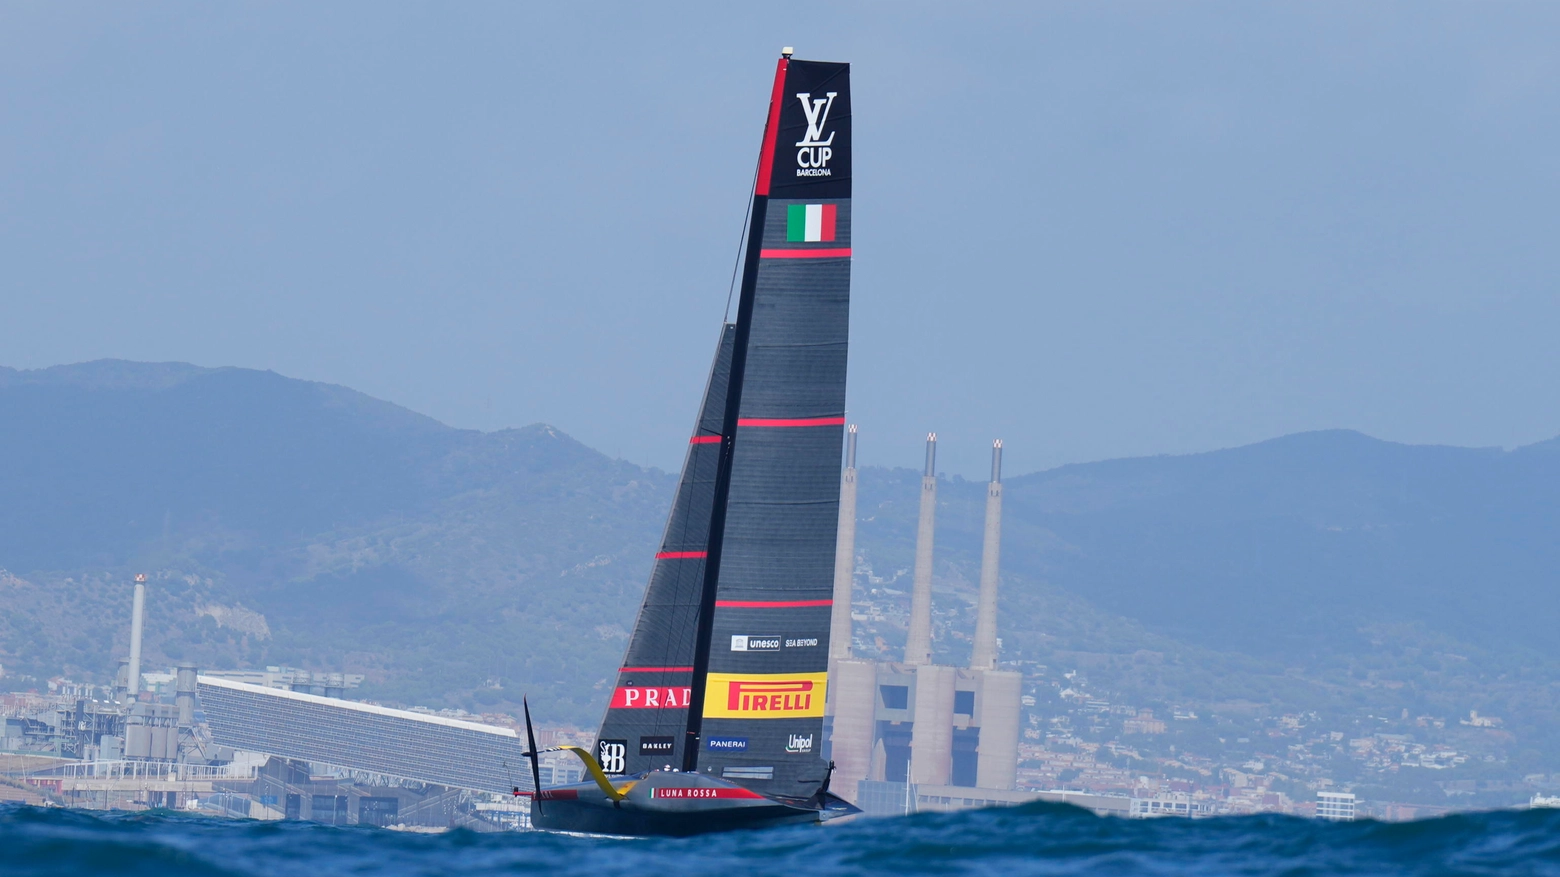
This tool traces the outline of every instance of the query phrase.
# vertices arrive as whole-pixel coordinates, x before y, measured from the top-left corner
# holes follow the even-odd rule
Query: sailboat
[[[735,320],[723,325],[666,530],[593,752],[573,746],[589,777],[581,783],[542,789],[528,706],[526,712],[533,780],[532,825],[542,829],[626,835],[674,835],[825,820],[860,811],[828,791],[831,766],[822,756],[846,379],[851,247],[849,64],[798,60],[786,49],[778,61],[752,195]]]

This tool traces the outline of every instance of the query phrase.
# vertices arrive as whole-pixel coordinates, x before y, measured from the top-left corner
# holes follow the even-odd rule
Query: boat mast
[[[731,363],[721,434],[721,442],[700,600],[682,770],[696,771],[699,751],[722,549],[744,377],[775,146],[787,68],[791,53],[788,48],[778,61],[761,150],[748,228]]]

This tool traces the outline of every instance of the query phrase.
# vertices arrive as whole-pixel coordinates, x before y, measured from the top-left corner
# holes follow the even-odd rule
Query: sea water
[[[544,874],[650,877],[685,875],[817,877],[843,875],[1560,875],[1560,809],[1461,814],[1410,823],[1331,823],[1274,815],[1199,819],[1132,820],[1100,817],[1063,805],[1040,803],[1011,808],[853,820],[847,824],[726,833],[685,839],[630,839],[566,836],[535,832],[477,833],[458,829],[433,835],[310,823],[223,820],[170,812],[111,814],[9,805],[0,808],[0,875],[249,875],[269,877],[332,877],[336,875],[481,875]]]

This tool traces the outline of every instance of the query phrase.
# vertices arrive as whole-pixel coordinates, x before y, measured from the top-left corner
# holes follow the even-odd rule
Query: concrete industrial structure
[[[530,789],[532,780],[515,730],[411,710],[397,710],[343,700],[339,695],[363,681],[361,675],[313,672],[281,667],[202,674],[193,663],[180,663],[169,672],[141,672],[148,577],[135,576],[129,657],[120,661],[113,686],[65,684],[57,694],[25,696],[0,719],[0,748],[34,765],[23,774],[26,784],[60,804],[107,809],[150,807],[189,808],[225,815],[267,819],[298,818],[325,822],[489,829],[522,825],[527,807],[508,796],[512,788]],[[557,778],[559,765],[544,765],[543,778]]]
[[[997,631],[997,596],[1000,560],[1000,540],[1002,509],[1002,487],[1000,475],[1002,450],[1001,439],[994,441],[991,475],[988,485],[977,618],[970,665],[973,670],[996,670],[999,650]]]
[[[134,587],[129,658],[126,684],[129,697],[133,700],[141,691],[141,659],[142,637],[144,622],[145,588],[146,574],[136,574]]]
[[[911,604],[903,662],[908,665],[921,665],[931,663],[931,620],[934,537],[937,485],[935,470],[936,434],[932,433],[927,436],[925,466],[921,485]]]
[[[847,428],[846,461],[842,478],[838,524],[831,621],[830,656],[831,675],[838,661],[852,657],[851,625],[851,608],[855,560],[854,553],[856,518],[856,456],[858,429],[854,423]]]
[[[975,643],[968,669],[932,663],[931,616],[936,503],[935,434],[929,434],[921,489],[911,608],[903,663],[865,661],[852,657],[850,617],[839,608],[851,600],[856,498],[855,431],[852,427],[841,491],[840,543],[837,547],[834,620],[831,631],[831,720],[829,724],[829,756],[836,765],[832,789],[872,812],[895,812],[924,799],[949,807],[1025,801],[1029,797],[1015,793],[1022,679],[1020,673],[999,670],[996,620],[1000,554],[1001,500],[1001,441],[994,443],[991,481],[988,488],[980,593]]]
[[[74,803],[114,807],[136,804],[144,806],[177,806],[181,796],[210,792],[214,778],[235,776],[221,760],[198,724],[195,665],[182,662],[170,672],[143,673],[142,657],[148,577],[139,573],[134,579],[128,658],[121,660],[112,686],[71,685],[31,709],[19,709],[6,716],[0,747],[17,754],[70,760],[28,780]]]

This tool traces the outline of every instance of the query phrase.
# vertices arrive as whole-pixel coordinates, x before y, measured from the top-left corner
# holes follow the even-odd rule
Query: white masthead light
[[[794,53],[794,47],[787,46],[782,48],[782,56],[786,58],[790,58]]]

